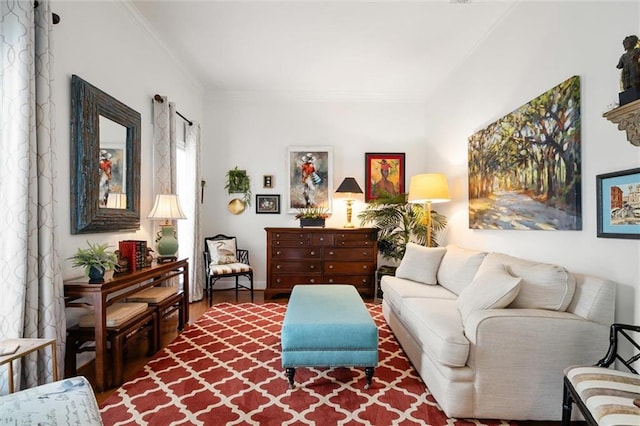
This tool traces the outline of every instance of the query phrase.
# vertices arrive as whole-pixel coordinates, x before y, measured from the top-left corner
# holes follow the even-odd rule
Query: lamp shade
[[[446,177],[444,174],[434,173],[428,173],[413,176],[411,177],[408,198],[408,202],[413,203],[421,203],[430,202],[435,203],[446,202],[450,200],[448,185]]]
[[[346,177],[340,185],[335,192],[338,193],[361,193],[363,192],[354,177]]]
[[[147,218],[160,220],[164,220],[187,219],[181,208],[178,196],[175,194],[157,194],[154,205]]]

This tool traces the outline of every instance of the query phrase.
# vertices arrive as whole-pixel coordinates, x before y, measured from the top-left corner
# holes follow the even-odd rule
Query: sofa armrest
[[[527,418],[540,420],[540,413],[546,413],[546,420],[560,420],[561,413],[563,369],[572,365],[592,365],[605,354],[608,344],[608,327],[571,313],[537,309],[511,309],[507,308],[472,312],[465,324],[465,333],[471,344],[467,364],[474,371],[476,394],[473,406],[478,409],[494,403],[495,413],[527,413]]]

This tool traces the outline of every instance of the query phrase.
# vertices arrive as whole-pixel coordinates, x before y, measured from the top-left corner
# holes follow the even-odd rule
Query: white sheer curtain
[[[0,203],[2,210],[0,217],[0,286],[2,293],[0,300],[0,340],[11,338],[56,338],[58,366],[53,366],[49,351],[41,351],[24,359],[20,367],[14,370],[16,388],[29,387],[51,381],[54,367],[61,373],[66,334],[62,280],[58,250],[58,231],[56,213],[57,202],[56,187],[55,114],[52,90],[53,76],[51,46],[52,15],[49,1],[43,0],[34,10],[34,3],[23,1],[3,1],[0,5],[0,41],[1,45],[0,82],[1,109],[0,115]],[[6,394],[8,390],[6,369],[2,369],[0,377],[0,394]]]
[[[202,256],[203,248],[203,241],[200,222],[201,214],[201,189],[200,185],[201,175],[200,152],[200,125],[194,121],[193,124],[187,127],[185,141],[186,145],[187,163],[193,166],[189,175],[189,179],[193,185],[193,215],[192,244],[186,249],[190,251],[188,255],[190,259],[190,301],[197,301],[203,298],[204,281],[203,266],[204,261]]]

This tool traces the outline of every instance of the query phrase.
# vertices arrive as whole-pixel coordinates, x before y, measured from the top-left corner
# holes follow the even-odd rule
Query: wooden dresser
[[[363,296],[373,297],[375,285],[375,274],[377,262],[377,242],[375,229],[367,228],[344,229],[340,228],[265,228],[267,235],[267,277],[265,298],[270,298],[277,294],[289,294],[295,284],[353,284]]]

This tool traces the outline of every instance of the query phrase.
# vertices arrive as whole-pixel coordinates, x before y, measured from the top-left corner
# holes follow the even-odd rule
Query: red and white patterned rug
[[[509,422],[448,419],[430,394],[403,352],[383,318],[380,305],[366,304],[379,329],[379,363],[370,389],[365,390],[364,369],[352,368],[299,368],[296,372],[296,388],[290,391],[281,363],[280,333],[286,305],[272,303],[258,304],[225,304],[216,305],[155,356],[134,379],[127,382],[102,404],[101,413],[105,425],[360,425],[508,425]]]

